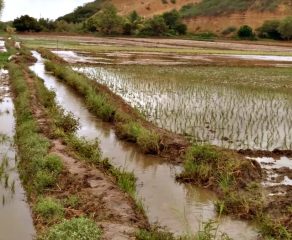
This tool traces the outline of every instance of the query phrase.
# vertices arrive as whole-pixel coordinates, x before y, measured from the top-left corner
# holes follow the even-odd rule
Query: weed
[[[64,211],[63,207],[59,201],[50,197],[46,197],[46,198],[41,197],[38,201],[35,207],[35,209],[36,213],[40,215],[43,219],[45,221],[49,221],[47,222],[54,221],[58,220],[64,217]]]
[[[55,175],[52,173],[51,173],[44,171],[38,171],[35,177],[34,184],[35,187],[38,192],[42,192],[46,189],[54,186],[57,180]]]
[[[99,240],[101,236],[101,231],[93,221],[86,218],[76,218],[69,220],[65,220],[59,224],[52,227],[48,232],[42,239],[45,240],[95,240]]]
[[[64,202],[64,204],[66,207],[70,207],[75,208],[79,206],[80,204],[80,198],[76,195],[70,195]]]

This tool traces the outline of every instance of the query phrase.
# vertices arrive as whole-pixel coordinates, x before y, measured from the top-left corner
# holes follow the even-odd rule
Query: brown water
[[[13,114],[14,109],[12,100],[9,91],[7,72],[1,70],[0,75],[0,165],[3,169],[2,178],[0,172],[0,240],[32,240],[35,233],[30,210],[26,200],[25,192],[22,187],[17,170],[16,151],[14,147],[13,140],[15,124],[15,120]]]
[[[129,171],[133,171],[137,179],[137,184],[138,194],[142,199],[146,209],[146,213],[151,223],[157,222],[176,234],[197,232],[202,222],[207,220],[216,218],[213,202],[217,198],[212,192],[189,185],[179,184],[175,181],[174,175],[180,171],[180,167],[175,167],[172,165],[165,163],[159,158],[142,154],[138,151],[134,145],[118,140],[112,128],[108,125],[100,121],[88,112],[83,101],[66,86],[60,82],[57,81],[55,77],[45,72],[43,61],[41,57],[37,52],[33,52],[34,57],[38,60],[31,68],[40,78],[44,79],[45,85],[50,89],[55,89],[57,101],[66,111],[72,111],[76,117],[80,119],[80,123],[81,127],[77,135],[90,139],[98,138],[104,157],[108,157],[115,166],[124,168]],[[256,239],[257,233],[253,227],[242,221],[233,220],[227,217],[220,220],[220,231],[228,233],[233,239]]]

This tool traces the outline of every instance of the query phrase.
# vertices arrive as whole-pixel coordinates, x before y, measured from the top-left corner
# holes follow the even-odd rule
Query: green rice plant
[[[35,210],[38,215],[41,216],[44,221],[49,222],[56,221],[62,219],[64,215],[64,209],[61,203],[57,200],[53,198],[49,197],[44,197],[46,198],[40,197],[42,198],[39,198],[35,207]]]
[[[97,240],[101,239],[101,237],[102,231],[97,227],[96,223],[89,219],[85,218],[74,218],[70,220],[65,220],[49,229],[49,231],[45,234],[43,238],[40,239],[44,240]]]

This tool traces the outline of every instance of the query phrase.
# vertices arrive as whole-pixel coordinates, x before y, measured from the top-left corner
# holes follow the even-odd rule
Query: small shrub
[[[73,133],[77,131],[79,129],[80,125],[79,120],[77,120],[72,112],[67,112],[67,113],[62,109],[60,109],[59,111],[58,117],[55,124],[56,124],[56,126],[63,129],[65,133]]]
[[[97,226],[95,222],[86,218],[76,218],[69,220],[65,220],[59,224],[52,227],[45,236],[44,240],[94,240],[99,240],[101,237],[101,231]]]
[[[254,36],[253,30],[250,26],[246,25],[242,25],[244,26],[241,26],[237,33],[238,37],[242,39],[254,39],[255,35]]]
[[[280,24],[280,21],[276,20],[268,20],[270,21],[265,21],[261,27],[257,29],[257,30],[259,37],[264,38],[268,38],[278,40],[282,38],[281,35],[281,34],[278,29]]]
[[[286,18],[280,22],[278,29],[278,30],[281,35],[283,39],[290,40],[292,39],[292,17],[288,17]]]
[[[40,198],[37,203],[35,209],[35,210],[44,220],[48,221],[57,220],[62,218],[64,214],[64,210],[62,204],[61,206],[60,202],[55,199],[48,197],[44,198]]]

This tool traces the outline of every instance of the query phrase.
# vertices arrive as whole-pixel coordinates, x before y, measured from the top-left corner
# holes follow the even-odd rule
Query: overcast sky
[[[3,9],[1,20],[6,21],[12,20],[19,16],[27,14],[36,18],[41,18],[39,17],[54,19],[58,18],[58,17],[70,12],[78,6],[85,4],[83,3],[94,1],[92,0],[4,0],[5,4],[4,11]]]

